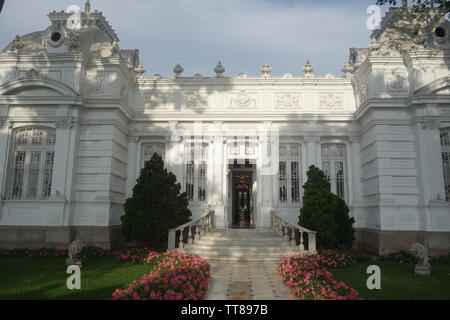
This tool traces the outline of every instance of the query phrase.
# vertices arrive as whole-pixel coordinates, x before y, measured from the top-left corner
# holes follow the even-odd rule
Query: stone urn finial
[[[308,59],[305,65],[302,70],[305,74],[305,76],[312,76],[312,71],[313,73],[314,69],[311,65],[310,61]]]
[[[181,75],[184,71],[184,70],[181,65],[180,62],[177,62],[175,68],[174,66],[173,72],[175,73],[175,77],[177,78],[181,76]]]
[[[269,65],[267,61],[265,61],[263,66],[261,67],[260,71],[262,72],[262,76],[265,77],[270,77],[270,73],[272,72],[272,68]]]
[[[346,78],[349,78],[351,75],[352,70],[353,72],[353,68],[350,64],[349,60],[346,60],[346,61],[342,69],[340,70],[344,73]]]
[[[216,73],[216,77],[219,78],[223,77],[223,73],[227,70],[222,66],[221,61],[219,61],[217,66],[215,67],[214,72]]]

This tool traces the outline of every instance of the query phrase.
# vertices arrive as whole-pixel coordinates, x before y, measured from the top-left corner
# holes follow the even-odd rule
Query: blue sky
[[[214,74],[213,70],[219,59],[226,69],[225,76],[235,76],[242,71],[250,75],[260,75],[259,69],[267,59],[273,70],[272,75],[282,75],[289,72],[295,75],[302,75],[301,70],[308,58],[311,62],[317,75],[323,75],[329,72],[341,76],[340,70],[348,56],[350,47],[366,47],[370,41],[370,30],[365,26],[369,16],[366,12],[368,6],[374,4],[376,0],[307,1],[302,0],[97,0],[91,0],[91,9],[102,11],[118,34],[121,48],[136,48],[140,50],[140,56],[147,71],[146,77],[157,73],[166,76],[171,76],[176,61],[180,61],[185,71],[183,75],[190,76],[199,73],[207,77]],[[84,0],[7,0],[0,16],[0,47],[4,48],[16,34],[22,35],[47,28],[50,24],[47,15],[50,11],[67,9],[71,5],[84,6]],[[382,8],[383,15],[387,8]]]

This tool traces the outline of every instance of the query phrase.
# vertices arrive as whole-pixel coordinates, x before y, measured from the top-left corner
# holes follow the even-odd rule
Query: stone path
[[[209,288],[205,298],[208,300],[296,300],[294,296],[290,293],[290,289],[281,281],[281,277],[276,269],[276,261],[225,261],[211,260],[211,276],[209,282]]]

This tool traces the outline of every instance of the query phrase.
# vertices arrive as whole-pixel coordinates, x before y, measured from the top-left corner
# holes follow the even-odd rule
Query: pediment
[[[32,97],[46,97],[50,96],[55,97],[75,97],[80,95],[71,88],[64,84],[50,79],[44,78],[35,78],[23,78],[11,81],[0,85],[0,96],[9,96]]]
[[[35,87],[23,87],[12,90],[5,94],[6,95],[12,95],[24,97],[36,97],[57,96],[63,96],[60,92],[48,87],[41,87],[37,86]]]

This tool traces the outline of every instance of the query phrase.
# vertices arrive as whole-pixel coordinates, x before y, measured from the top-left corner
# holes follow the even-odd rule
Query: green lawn
[[[382,260],[361,263],[348,267],[330,270],[334,276],[334,279],[343,281],[360,292],[360,297],[364,299],[374,299],[378,300],[382,299],[397,300],[427,299],[438,300],[444,299],[446,300],[450,299],[450,265],[440,264],[432,264],[432,275],[428,277],[414,274],[414,265],[402,264],[398,262]],[[365,284],[370,274],[365,273],[369,265],[379,265],[381,272],[381,290],[369,290]]]
[[[133,280],[140,277],[151,270],[152,266],[147,264],[134,264],[130,262],[121,261],[115,257],[107,258],[91,258],[87,261],[83,261],[83,266],[81,270],[81,290],[70,290],[66,288],[66,281],[69,276],[66,272],[65,258],[56,258],[0,257],[0,299],[109,299],[116,288],[126,288],[129,283]]]

